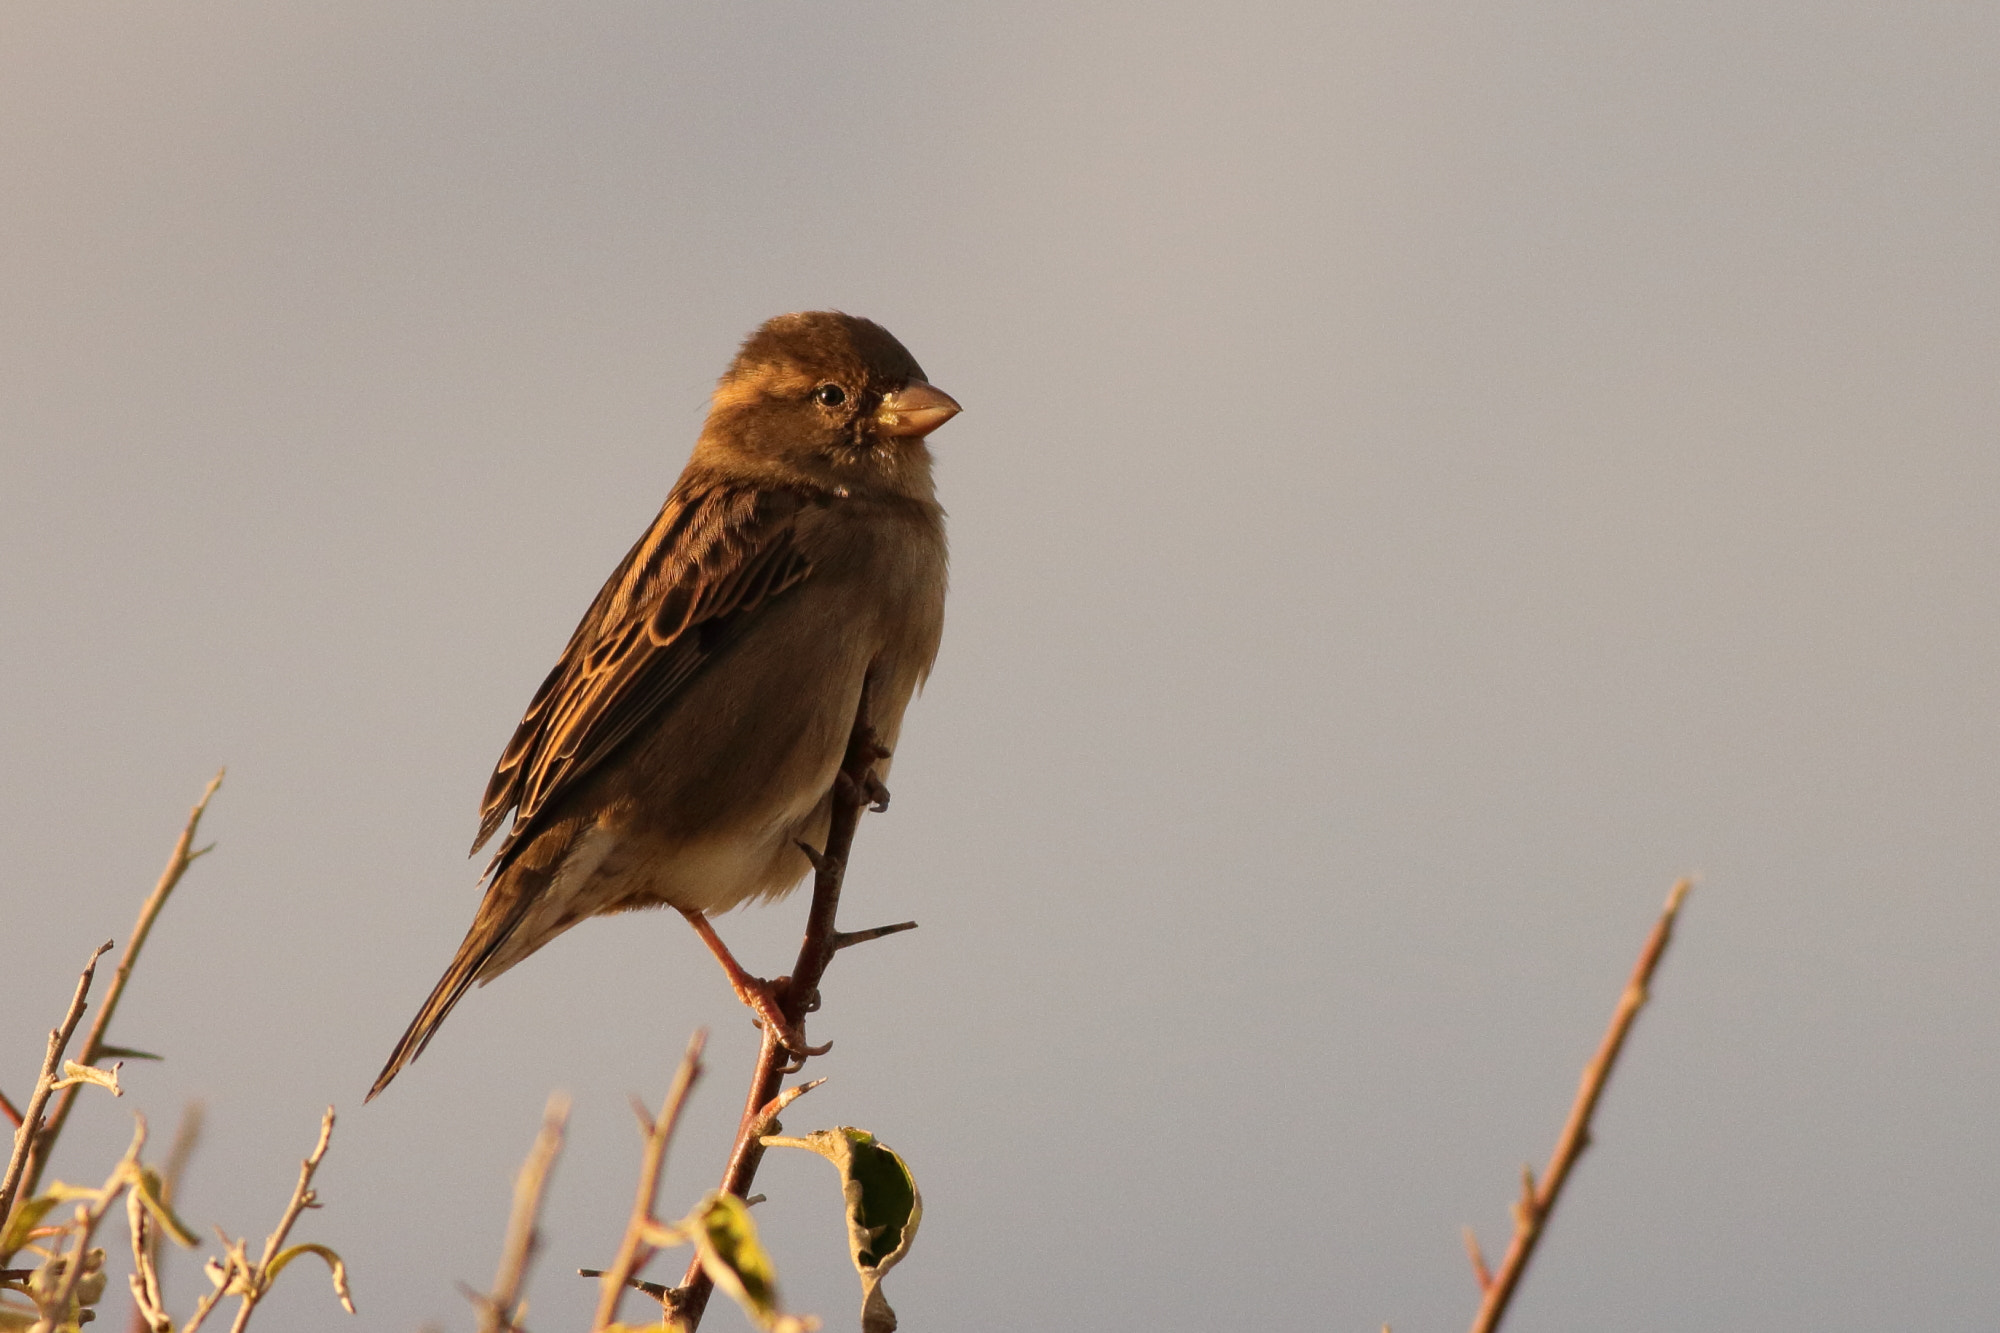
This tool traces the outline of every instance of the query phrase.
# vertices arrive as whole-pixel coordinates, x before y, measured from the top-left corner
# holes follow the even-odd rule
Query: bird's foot
[[[784,1013],[784,1002],[790,979],[785,976],[769,982],[746,974],[739,980],[732,976],[738,998],[754,1012],[759,1027],[774,1033],[778,1042],[793,1058],[790,1068],[796,1070],[805,1058],[822,1055],[832,1048],[831,1042],[816,1046],[807,1044],[803,1023],[791,1023]],[[816,994],[805,1007],[809,1010],[818,1007]]]
[[[851,735],[843,762],[842,769],[852,769],[862,765],[871,765],[892,757],[892,751],[883,744],[878,734],[872,726],[864,726]]]
[[[849,770],[844,769],[836,776],[835,785],[841,800],[858,800],[872,810],[879,813],[888,809],[891,792],[871,768],[864,771],[858,782]]]

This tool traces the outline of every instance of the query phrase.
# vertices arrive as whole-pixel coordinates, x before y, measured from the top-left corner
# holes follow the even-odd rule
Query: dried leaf
[[[281,1271],[295,1258],[304,1253],[314,1253],[327,1264],[338,1299],[349,1314],[356,1313],[347,1279],[344,1261],[332,1248],[318,1243],[303,1243],[287,1247],[272,1258],[265,1275],[266,1283],[274,1282]]]
[[[880,1289],[882,1277],[907,1254],[921,1220],[922,1204],[914,1179],[903,1160],[866,1131],[850,1127],[817,1131],[801,1139],[777,1137],[762,1138],[763,1145],[804,1148],[828,1159],[841,1173],[848,1225],[850,1254],[861,1280],[863,1293],[862,1322],[864,1333],[894,1333],[897,1318]]]
[[[118,1072],[123,1062],[114,1063],[108,1070],[65,1060],[63,1064],[63,1077],[51,1085],[51,1091],[61,1090],[74,1085],[91,1084],[106,1088],[115,1096],[122,1097],[123,1093],[118,1081]]]

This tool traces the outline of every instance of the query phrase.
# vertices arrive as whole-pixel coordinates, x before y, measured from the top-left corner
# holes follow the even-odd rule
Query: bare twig
[[[873,775],[876,762],[885,756],[872,730],[870,703],[873,681],[864,680],[847,748],[831,794],[831,818],[825,847],[816,853],[803,847],[814,867],[813,895],[806,928],[792,973],[778,984],[782,1010],[792,1029],[801,1031],[806,1014],[817,1007],[819,982],[835,954],[844,947],[914,927],[914,922],[844,935],[835,925],[845,870],[862,810],[885,807],[881,785]],[[785,1049],[779,1034],[767,1026],[720,1191],[746,1198],[765,1150],[759,1140],[774,1130],[783,1077],[803,1064],[805,1057]],[[672,1303],[673,1318],[690,1333],[698,1327],[714,1285],[697,1257],[689,1266]]]
[[[692,1086],[700,1075],[707,1034],[704,1028],[693,1033],[657,1117],[646,1125],[640,1175],[628,1224],[612,1267],[600,1275],[600,1297],[591,1328],[596,1333],[614,1323],[625,1291],[655,1251],[645,1238],[645,1232],[658,1226],[654,1210],[665,1155]]]
[[[202,816],[224,777],[223,771],[218,771],[193,807],[157,884],[142,906],[99,1011],[85,1039],[78,1063],[92,1065],[104,1052],[108,1028],[139,955],[162,908],[192,862],[211,849],[193,847]],[[79,1089],[73,1086],[64,1090],[35,1150],[25,1176],[25,1192],[31,1196],[38,1184],[43,1169],[65,1124]]]
[[[1590,1122],[1634,1019],[1647,1000],[1649,983],[1669,942],[1677,915],[1691,884],[1685,878],[1674,885],[1617,1004],[1609,1027],[1595,1055],[1584,1069],[1577,1094],[1541,1182],[1537,1185],[1531,1168],[1523,1167],[1522,1196],[1513,1209],[1514,1231],[1500,1268],[1488,1276],[1475,1239],[1467,1228],[1467,1243],[1484,1296],[1471,1333],[1493,1333],[1499,1326],[1577,1158],[1590,1143]]]
[[[134,1194],[127,1197],[135,1267],[131,1279],[135,1304],[127,1333],[171,1333],[171,1321],[167,1319],[159,1273],[159,1230]],[[191,1101],[184,1106],[168,1156],[159,1172],[159,1202],[171,1208],[179,1194],[180,1183],[199,1140],[204,1122],[204,1109],[201,1101]]]
[[[561,1151],[570,1104],[568,1097],[556,1092],[546,1104],[543,1124],[517,1177],[507,1231],[492,1293],[477,1299],[481,1309],[481,1333],[519,1333],[518,1324],[523,1312],[522,1295],[527,1268],[540,1244],[538,1225],[541,1202],[548,1178]]]
[[[201,1297],[188,1321],[182,1327],[179,1333],[197,1333],[209,1315],[229,1292],[228,1274],[230,1270],[226,1261],[221,1264],[211,1260],[209,1266],[211,1279],[214,1283],[212,1290]],[[226,1257],[234,1258],[237,1251],[230,1249],[227,1238],[223,1237]]]
[[[4,1093],[0,1091],[0,1114],[4,1114],[17,1130],[24,1122],[24,1117],[21,1111]]]
[[[130,1333],[172,1333],[172,1320],[165,1310],[163,1290],[159,1280],[157,1235],[153,1222],[135,1192],[127,1192],[128,1225],[133,1257],[133,1272],[127,1277],[134,1304],[129,1327]]]
[[[0,1233],[4,1231],[17,1197],[32,1197],[35,1180],[28,1172],[30,1159],[35,1157],[43,1141],[54,1134],[53,1127],[44,1128],[43,1112],[60,1077],[64,1054],[85,1009],[98,958],[114,946],[109,940],[92,954],[82,971],[68,1011],[59,1027],[50,1032],[45,1062],[15,1135],[6,1174],[0,1181]],[[66,1091],[62,1103],[65,1107],[77,1089],[73,1086]],[[10,1257],[0,1252],[0,1260]]]

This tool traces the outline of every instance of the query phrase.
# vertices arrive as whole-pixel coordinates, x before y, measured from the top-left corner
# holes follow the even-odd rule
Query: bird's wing
[[[796,542],[796,519],[803,503],[800,496],[711,479],[682,478],[656,520],[615,571],[582,619],[557,664],[537,692],[493,773],[484,797],[475,852],[492,837],[511,810],[515,819],[488,872],[501,867],[569,793],[635,732],[663,714],[687,684],[767,602],[807,577],[811,568]]]

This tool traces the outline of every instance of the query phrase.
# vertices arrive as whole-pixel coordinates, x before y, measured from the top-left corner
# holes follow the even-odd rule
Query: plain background
[[[125,1103],[87,1097],[56,1174],[97,1179],[142,1106],[162,1139],[183,1098],[206,1098],[211,1128],[184,1198],[194,1219],[261,1238],[329,1101],[342,1118],[303,1237],[347,1255],[363,1318],[348,1322],[313,1271],[289,1273],[260,1324],[303,1331],[472,1326],[456,1283],[490,1280],[512,1176],[553,1087],[578,1099],[532,1290],[534,1328],[579,1328],[626,1211],[637,1151],[627,1094],[657,1102],[691,1027],[713,1026],[712,1067],[670,1168],[664,1207],[683,1208],[713,1182],[755,1040],[715,967],[672,915],[590,922],[462,1005],[428,1055],[366,1109],[360,1096],[471,918],[475,802],[501,744],[599,582],[657,509],[737,340],[773,312],[834,306],[881,319],[968,410],[935,438],[955,553],[946,650],[897,757],[894,810],[862,826],[847,923],[919,918],[922,930],[842,957],[812,1032],[838,1043],[788,1127],[863,1124],[908,1155],[929,1203],[921,1239],[887,1288],[911,1330],[1458,1328],[1475,1304],[1459,1226],[1501,1249],[1521,1161],[1543,1159],[1640,941],[1675,875],[1703,878],[1513,1322],[1525,1329],[1991,1329],[2000,1314],[2000,817],[2000,539],[2000,9],[1978,3],[828,5],[350,3],[9,4],[0,20],[0,842],[5,862],[0,1088],[22,1097],[87,949],[125,930],[203,779],[229,764],[202,861],[157,930],[116,1035],[168,1059],[127,1069]],[[857,1300],[827,1166],[801,1153],[768,1166],[762,1219],[792,1305],[852,1328]],[[720,923],[753,967],[782,969],[804,916],[802,898]],[[169,1281],[183,1311],[199,1277],[182,1259]]]

